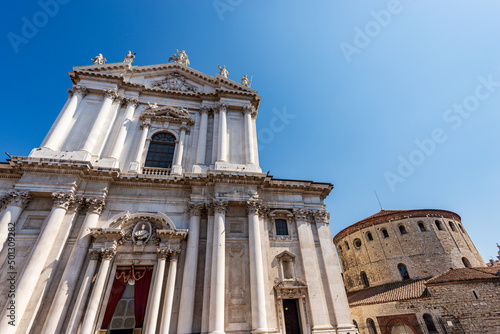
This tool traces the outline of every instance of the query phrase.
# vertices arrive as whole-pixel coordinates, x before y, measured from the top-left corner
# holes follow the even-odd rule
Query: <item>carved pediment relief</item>
[[[142,119],[150,119],[155,121],[166,122],[181,123],[185,122],[186,124],[190,125],[194,124],[194,121],[186,108],[182,107],[164,106],[159,106],[155,103],[156,104],[149,104],[149,106],[145,108],[140,117]]]
[[[174,73],[167,74],[165,78],[161,80],[153,81],[151,84],[151,88],[157,88],[174,91],[186,92],[190,92],[195,93],[198,91],[198,87],[188,82],[186,77],[178,72],[172,72]]]

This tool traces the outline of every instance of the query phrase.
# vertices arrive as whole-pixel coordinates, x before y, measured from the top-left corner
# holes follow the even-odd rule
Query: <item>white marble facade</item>
[[[329,217],[323,201],[332,189],[332,184],[275,179],[260,171],[255,124],[260,98],[255,90],[220,75],[211,77],[190,68],[184,51],[173,57],[171,63],[148,66],[132,66],[133,57],[127,56],[123,62],[106,64],[104,58],[93,65],[76,67],[69,73],[73,84],[67,101],[42,144],[27,156],[15,156],[6,164],[0,164],[0,251],[2,309],[0,333],[70,333],[114,333],[113,328],[135,328],[121,324],[116,310],[108,329],[101,328],[117,271],[121,268],[145,268],[152,271],[142,327],[129,330],[135,333],[303,333],[355,333],[329,227]],[[153,146],[160,137],[171,141]]]

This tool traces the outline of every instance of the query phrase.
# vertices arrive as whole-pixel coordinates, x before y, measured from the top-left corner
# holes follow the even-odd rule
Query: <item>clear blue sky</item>
[[[262,97],[258,121],[261,168],[279,178],[303,179],[335,183],[335,188],[327,201],[334,233],[380,210],[373,192],[376,188],[385,209],[439,208],[457,212],[485,261],[496,254],[499,237],[500,177],[500,42],[498,38],[500,3],[493,1],[317,1],[313,2],[273,0],[267,1],[232,0],[178,1],[61,1],[57,9],[51,1],[9,2],[2,12],[2,59],[0,152],[27,156],[32,148],[38,147],[66,100],[71,83],[67,74],[75,66],[92,64],[90,59],[101,52],[111,63],[121,61],[128,49],[137,53],[134,65],[164,64],[177,48],[186,50],[194,69],[212,75],[217,73],[217,64],[225,64],[232,80],[239,81],[243,74],[253,75],[253,87]],[[290,115],[284,127],[273,127],[277,113]]]

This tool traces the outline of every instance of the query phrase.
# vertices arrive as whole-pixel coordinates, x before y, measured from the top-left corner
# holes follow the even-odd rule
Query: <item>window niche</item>
[[[274,240],[290,240],[296,238],[296,234],[293,228],[292,221],[293,215],[290,211],[286,210],[272,210],[269,214],[269,221],[270,225],[269,228],[270,234],[270,238]]]
[[[295,280],[296,275],[295,268],[295,261],[296,255],[288,251],[285,251],[276,256],[279,264],[279,277],[283,280]]]

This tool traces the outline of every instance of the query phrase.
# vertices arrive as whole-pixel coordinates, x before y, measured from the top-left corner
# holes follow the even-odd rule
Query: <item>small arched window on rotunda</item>
[[[443,230],[441,222],[439,220],[435,220],[435,224],[437,229],[441,231],[442,230]]]
[[[454,223],[451,221],[448,222],[451,229],[451,230],[455,232],[456,230]]]
[[[366,236],[367,236],[368,241],[373,241],[373,237],[371,233],[372,232],[367,232]]]
[[[347,241],[345,241],[345,246],[346,250],[349,250],[350,249],[349,245]]]
[[[144,167],[162,168],[171,169],[172,165],[175,148],[175,144],[176,138],[172,134],[164,132],[156,134],[152,136],[147,155]]]
[[[465,257],[463,257],[462,260],[463,263],[466,268],[471,268],[472,266],[469,260]]]
[[[364,288],[368,288],[370,286],[369,281],[367,275],[363,270],[360,274],[361,280]]]
[[[381,230],[384,238],[389,238],[389,235],[386,229],[383,229]]]
[[[430,334],[438,333],[433,320],[432,316],[429,314],[424,314],[423,317],[427,330],[429,333]]]
[[[426,230],[424,223],[421,221],[419,221],[418,224],[418,226],[421,232],[425,232]]]
[[[398,269],[400,273],[403,280],[409,280],[410,278],[408,271],[405,265],[403,264],[398,264]]]
[[[461,232],[464,233],[465,233],[465,232],[461,224],[458,224],[458,226]]]
[[[407,230],[406,229],[403,225],[399,225],[399,228],[398,226],[401,235],[407,234]]]

